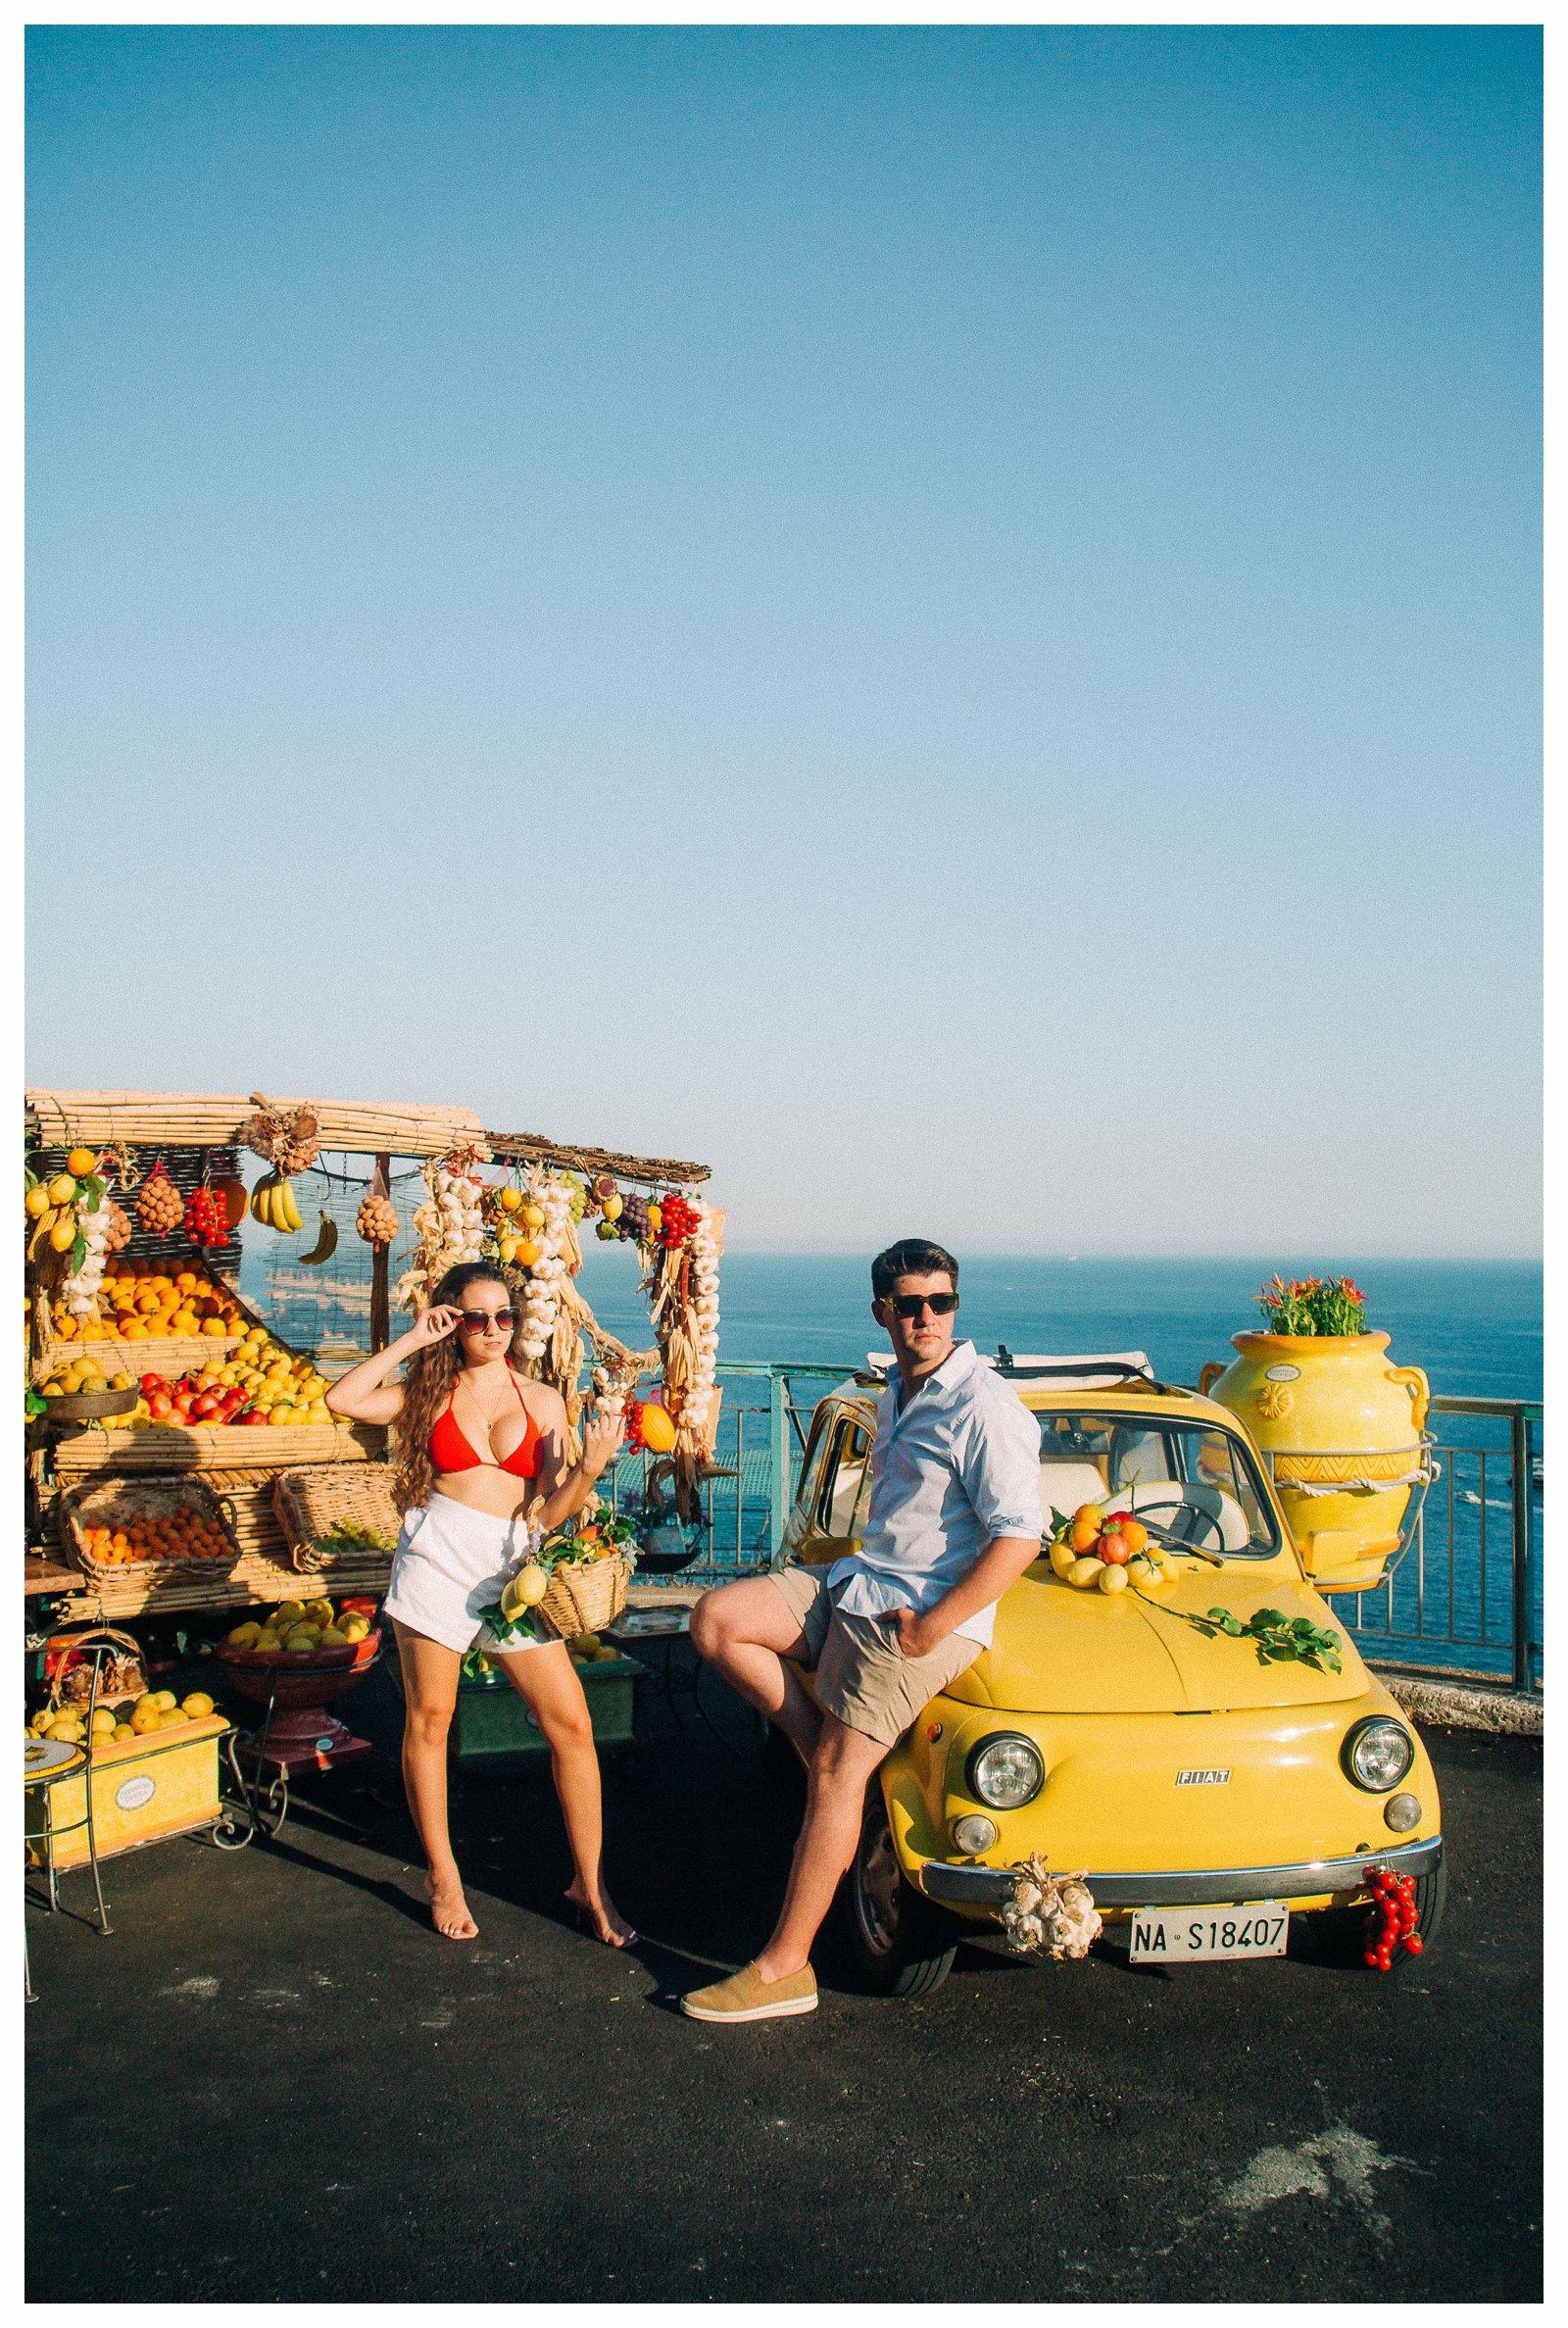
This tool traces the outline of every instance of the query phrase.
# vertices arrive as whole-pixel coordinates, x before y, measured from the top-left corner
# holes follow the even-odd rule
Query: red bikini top
[[[497,1467],[516,1477],[534,1478],[539,1470],[541,1434],[509,1368],[509,1374],[524,1412],[526,1427],[523,1439],[503,1463],[474,1452],[452,1412],[453,1395],[433,1425],[427,1450],[434,1472],[443,1474],[478,1467]]]

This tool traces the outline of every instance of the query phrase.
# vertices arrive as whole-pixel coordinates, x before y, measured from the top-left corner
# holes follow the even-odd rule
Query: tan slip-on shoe
[[[692,2018],[712,2022],[747,2022],[807,2013],[817,2009],[817,1993],[814,1973],[809,1963],[800,1971],[775,1982],[764,1982],[754,1961],[722,1981],[690,1993],[681,2000],[682,2011]]]

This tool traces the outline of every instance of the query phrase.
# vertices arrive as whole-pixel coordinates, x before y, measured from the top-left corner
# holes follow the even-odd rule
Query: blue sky
[[[1539,1249],[1540,37],[1534,29],[561,30],[49,28],[29,32],[29,1080],[466,1102],[494,1124],[710,1161],[738,1244],[855,1247],[914,1226],[970,1250],[1532,1254]]]

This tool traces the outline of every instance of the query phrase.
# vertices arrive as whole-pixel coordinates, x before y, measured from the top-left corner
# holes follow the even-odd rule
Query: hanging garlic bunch
[[[569,1274],[569,1256],[577,1250],[571,1217],[569,1194],[557,1178],[548,1177],[536,1167],[529,1175],[529,1198],[544,1214],[543,1223],[531,1231],[539,1256],[530,1266],[524,1293],[518,1347],[521,1357],[534,1363],[543,1359],[555,1330],[562,1298],[562,1283]]]
[[[426,1302],[443,1275],[453,1267],[481,1259],[484,1224],[482,1208],[486,1189],[463,1161],[451,1159],[424,1168],[429,1197],[414,1213],[413,1225],[420,1240],[419,1262],[402,1274],[394,1292],[401,1305],[411,1306],[421,1296]]]
[[[697,1225],[689,1238],[690,1270],[688,1315],[688,1330],[694,1354],[693,1368],[686,1386],[681,1420],[699,1435],[709,1413],[714,1387],[719,1337],[718,1269],[719,1243],[709,1208],[695,1202],[690,1209],[697,1214]]]
[[[1017,1954],[1047,1953],[1054,1959],[1083,1957],[1103,1926],[1081,1869],[1076,1875],[1052,1876],[1040,1855],[1032,1855],[1015,1873],[1009,1896],[1004,1904],[1001,1915],[1008,1944]]]
[[[100,1200],[95,1211],[87,1211],[84,1198],[76,1209],[77,1225],[84,1242],[84,1254],[79,1268],[65,1280],[63,1288],[68,1312],[74,1317],[96,1317],[99,1313],[99,1291],[103,1282],[115,1208]]]

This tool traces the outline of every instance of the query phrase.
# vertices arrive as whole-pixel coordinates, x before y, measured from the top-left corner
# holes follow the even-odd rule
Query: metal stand
[[[93,1880],[99,1936],[111,1935],[97,1854],[93,1802],[93,1774],[90,1750],[103,1659],[110,1652],[108,1643],[96,1643],[82,1653],[91,1659],[92,1669],[85,1721],[87,1746],[76,1759],[52,1770],[24,1775],[24,1787],[41,1795],[44,1823],[42,1842],[49,1912],[59,1912],[59,1873],[54,1853],[57,1837],[85,1829],[89,1869]],[[81,1818],[57,1823],[53,1808],[53,1789],[63,1781],[76,1776],[79,1771],[83,1782],[84,1810]],[[24,1977],[26,2002],[37,2001],[30,1982],[30,1958],[26,1950],[24,1924]]]
[[[707,1729],[729,1753],[738,1751],[716,1726],[702,1701],[701,1688],[705,1665],[694,1651],[689,1674],[676,1653],[683,1644],[689,1647],[689,1610],[678,1610],[679,1622],[655,1630],[643,1630],[634,1623],[627,1627],[623,1618],[604,1630],[603,1637],[645,1668],[647,1694],[664,1704],[679,1734],[687,1735],[691,1726],[682,1714],[680,1701],[688,1702]],[[645,1611],[629,1611],[634,1620]]]

